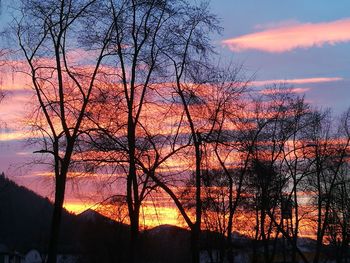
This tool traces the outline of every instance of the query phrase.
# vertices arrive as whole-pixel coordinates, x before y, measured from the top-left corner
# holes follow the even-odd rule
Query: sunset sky
[[[350,16],[348,11],[350,7],[350,2],[345,0],[335,1],[305,1],[301,0],[280,2],[272,0],[264,1],[234,1],[225,0],[212,2],[213,10],[221,17],[224,30],[223,35],[216,40],[225,57],[232,57],[233,61],[243,63],[245,68],[255,75],[255,80],[289,80],[292,85],[306,92],[306,98],[316,105],[323,107],[331,107],[337,112],[345,110],[349,105],[350,63]],[[324,81],[312,81],[313,78],[322,78]]]
[[[212,0],[210,5],[213,13],[217,14],[220,19],[223,30],[222,35],[213,35],[213,43],[224,60],[231,61],[235,64],[242,65],[248,78],[252,78],[252,86],[262,88],[276,82],[290,84],[294,91],[300,93],[305,93],[306,100],[316,107],[326,108],[331,107],[336,114],[340,113],[350,107],[350,0],[317,0],[312,1],[298,0],[287,0],[283,1],[273,0],[260,1],[256,0]],[[31,93],[20,74],[2,70],[0,80],[0,87],[7,92],[7,97],[0,106],[0,120],[3,122],[0,127],[0,172],[4,171],[7,176],[43,195],[52,196],[52,179],[44,173],[45,169],[34,165],[28,166],[33,157],[33,149],[24,145],[26,127],[23,118],[31,98]],[[84,189],[71,185],[68,189],[67,197],[68,203],[67,207],[73,210],[81,210],[85,207],[93,206],[94,201],[86,202],[86,206],[82,207],[80,200],[84,197]],[[10,1],[4,1],[1,12],[0,25],[10,20],[8,10],[6,6]],[[166,222],[173,223],[177,214],[170,209],[168,219],[164,219],[162,223]],[[4,44],[7,39],[2,39]]]

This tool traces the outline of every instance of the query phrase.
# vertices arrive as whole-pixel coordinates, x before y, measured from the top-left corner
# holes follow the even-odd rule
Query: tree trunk
[[[199,233],[197,224],[196,223],[191,231],[191,253],[192,263],[200,263],[200,258],[199,241]]]
[[[227,259],[229,263],[233,263],[234,261],[233,253],[232,248],[232,238],[233,218],[234,213],[233,204],[233,181],[231,177],[229,177],[229,214],[227,232]],[[235,197],[238,198],[238,197],[239,196]]]
[[[132,108],[129,104],[128,129],[128,142],[129,150],[128,148],[129,162],[129,171],[127,179],[127,197],[128,209],[130,221],[130,233],[129,256],[129,262],[132,263],[137,262],[138,247],[139,225],[139,202],[137,176],[137,171],[135,159],[136,144],[135,127],[134,121],[132,115]]]
[[[253,256],[252,262],[255,263],[257,262],[257,249],[259,233],[259,225],[260,227],[259,218],[259,211],[258,204],[256,204],[255,213],[255,219],[256,223],[255,232],[255,236],[253,242]]]
[[[297,179],[293,178],[294,188],[295,188],[294,193],[294,202],[295,208],[294,206],[295,220],[295,226],[293,238],[293,242],[294,244],[292,250],[292,263],[296,263],[297,261],[297,254],[296,247],[298,246],[298,242],[299,224],[299,211],[298,204],[297,189],[297,185],[296,180]],[[292,232],[293,234],[293,229]]]
[[[261,224],[260,228],[261,234],[264,250],[264,259],[266,263],[269,263],[269,241],[266,236],[265,229],[265,223],[266,215],[264,209],[264,207],[261,211],[261,219],[260,224]]]
[[[63,206],[65,191],[66,177],[65,175],[62,179],[62,173],[56,180],[55,198],[53,214],[52,217],[51,228],[49,244],[48,253],[47,263],[56,263],[57,261],[58,243],[60,231],[62,215]]]
[[[194,141],[195,146],[196,162],[196,175],[195,179],[196,183],[196,221],[194,227],[194,234],[193,232],[194,237],[193,241],[195,242],[194,247],[192,258],[192,262],[195,263],[199,263],[200,261],[200,245],[201,225],[202,209],[201,188],[201,160],[202,156],[201,147],[201,141],[200,134],[194,134],[192,135],[196,137],[195,143]],[[193,124],[190,125],[193,127]]]
[[[139,247],[138,242],[139,244],[139,216],[137,211],[134,211],[133,215],[133,219],[131,221],[130,228],[130,235],[129,254],[129,260],[127,260],[131,263],[138,262],[138,257]]]

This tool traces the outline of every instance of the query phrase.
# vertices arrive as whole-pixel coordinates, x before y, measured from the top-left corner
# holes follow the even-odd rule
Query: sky
[[[249,0],[243,1],[218,0],[210,2],[212,9],[221,19],[224,30],[220,36],[216,36],[214,41],[219,48],[222,57],[228,57],[237,64],[241,63],[251,76],[258,80],[300,80],[289,84],[306,92],[306,98],[316,106],[324,108],[330,107],[336,113],[340,113],[350,106],[349,99],[350,91],[349,87],[350,81],[350,15],[350,1],[342,0],[337,1],[321,0],[314,1],[294,0],[281,1],[275,0],[258,1]],[[323,81],[309,81],[323,77]]]
[[[350,1],[346,0],[333,1],[329,0],[254,0],[211,0],[210,5],[210,10],[219,17],[223,29],[222,34],[213,36],[213,43],[221,57],[243,67],[246,75],[252,79],[252,86],[260,88],[276,83],[285,83],[293,88],[295,92],[305,94],[306,100],[316,107],[324,109],[330,107],[336,115],[350,107]],[[0,106],[0,170],[20,184],[24,185],[45,196],[52,197],[52,178],[39,174],[44,174],[45,169],[39,166],[26,164],[33,162],[33,150],[24,143],[26,126],[23,120],[32,99],[30,92],[23,90],[24,83],[19,81],[18,73],[2,71],[0,81],[1,88],[7,90],[7,96]],[[72,194],[77,191],[72,184],[68,189],[68,202],[74,211],[79,205],[79,196]],[[10,0],[2,3],[0,22],[3,26],[10,18],[7,7]],[[9,40],[2,38],[3,44]],[[175,211],[171,211],[172,219]],[[87,206],[94,202],[87,202]]]

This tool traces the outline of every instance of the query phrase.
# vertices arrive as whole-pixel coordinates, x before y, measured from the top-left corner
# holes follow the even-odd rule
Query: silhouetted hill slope
[[[129,226],[119,223],[108,218],[91,209],[89,209],[76,216],[79,223],[78,230],[79,228],[78,234],[81,247],[81,253],[83,256],[83,262],[95,263],[104,262],[126,262],[129,240]]]
[[[24,187],[18,185],[4,176],[0,174],[0,244],[4,244],[9,248],[22,252],[26,252],[31,249],[35,248],[44,253],[47,249],[48,244],[53,206],[49,200],[38,195],[32,191]],[[89,209],[78,215],[71,214],[65,210],[63,212],[61,231],[59,242],[59,253],[78,254],[85,254],[87,258],[83,262],[121,262],[119,259],[123,258],[126,254],[129,234],[128,235],[129,227],[125,225],[118,223],[90,209]]]
[[[47,248],[53,207],[50,201],[0,175],[0,244],[6,245],[10,250],[15,249],[23,253],[35,248],[44,253]],[[130,226],[115,222],[90,208],[78,215],[72,215],[64,209],[61,236],[59,242],[59,254],[76,254],[81,255],[81,262],[88,263],[111,262],[127,262]],[[140,232],[140,238],[138,258],[138,263],[150,263],[165,262],[169,263],[182,262],[190,262],[190,246],[191,234],[189,230],[180,227],[169,225],[162,225]],[[203,251],[213,251],[225,247],[225,241],[223,236],[216,232],[203,231],[201,235],[201,242],[200,246]],[[236,251],[250,253],[253,240],[234,232],[233,246]],[[314,240],[300,238],[298,242],[301,250],[307,252],[314,250]],[[277,249],[283,244],[278,240]],[[258,250],[262,243],[257,243]]]
[[[80,222],[97,223],[101,223],[112,224],[117,222],[103,215],[92,209],[88,209],[84,211],[76,216]]]
[[[168,225],[161,225],[148,230],[143,231],[142,236],[142,246],[143,250],[141,251],[143,262],[166,262],[170,263],[181,262],[190,262],[190,232],[187,230],[176,226]]]
[[[12,247],[21,250],[26,250],[32,248],[36,248],[40,250],[45,250],[48,240],[53,206],[49,200],[40,196],[26,188],[18,185],[0,174],[0,243],[5,243],[8,247]],[[72,240],[72,235],[76,221],[75,216],[64,210],[63,215],[62,229],[60,247],[61,250],[72,249],[68,240]]]
[[[143,262],[153,262],[151,263],[162,262],[191,262],[191,253],[190,248],[191,234],[189,230],[179,227],[171,225],[161,225],[142,232],[142,248],[143,246],[142,256]],[[202,250],[211,249],[215,249],[224,245],[225,239],[221,234],[209,231],[202,231],[200,246]]]
[[[3,243],[11,249],[15,249],[22,252],[35,248],[45,253],[49,238],[51,219],[53,207],[50,201],[0,175],[0,244]],[[85,256],[83,262],[123,262],[126,258],[128,249],[129,237],[129,226],[118,223],[104,216],[93,210],[89,209],[78,215],[72,215],[64,209],[61,236],[59,242],[59,253],[81,254]],[[142,249],[139,254],[143,262],[188,262],[190,255],[190,231],[179,227],[168,225],[162,225],[140,233],[140,246]]]

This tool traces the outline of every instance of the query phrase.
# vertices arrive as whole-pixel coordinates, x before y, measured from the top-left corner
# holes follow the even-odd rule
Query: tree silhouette
[[[97,1],[50,1],[22,0],[22,16],[17,23],[17,34],[18,42],[24,56],[27,68],[37,100],[38,107],[33,111],[33,128],[42,135],[38,140],[40,149],[35,152],[50,157],[54,174],[55,190],[54,207],[51,226],[51,236],[49,244],[47,262],[56,262],[57,248],[66,184],[75,150],[76,143],[82,131],[86,111],[105,53],[109,33],[108,29],[103,37],[97,45],[97,51],[89,58],[93,61],[91,67],[84,67],[82,63],[71,58],[72,53],[79,42],[80,30],[85,18],[89,17],[97,7]]]
[[[94,147],[108,153],[113,153],[113,158],[99,160],[103,163],[113,164],[126,175],[126,197],[131,227],[130,251],[129,256],[131,262],[136,261],[138,243],[140,210],[142,203],[149,191],[155,187],[154,180],[149,179],[159,165],[184,146],[173,148],[172,152],[158,157],[154,145],[155,140],[158,145],[178,137],[164,136],[159,134],[150,123],[153,116],[158,110],[167,115],[165,108],[171,110],[175,104],[164,99],[174,91],[173,83],[181,82],[185,72],[185,68],[192,67],[197,63],[194,58],[203,58],[212,51],[206,33],[218,29],[216,18],[210,13],[206,4],[193,5],[185,1],[164,0],[160,1],[106,1],[104,7],[99,12],[106,25],[113,24],[110,44],[108,48],[112,56],[111,60],[112,66],[117,65],[118,69],[107,78],[113,83],[104,94],[108,94],[104,107],[98,114],[92,113],[90,119],[97,129],[91,129],[90,134]],[[196,148],[198,157],[199,142],[195,134]],[[110,116],[112,104],[114,114],[120,113],[119,116]],[[89,38],[94,41],[94,33]],[[199,226],[200,219],[195,225]]]

